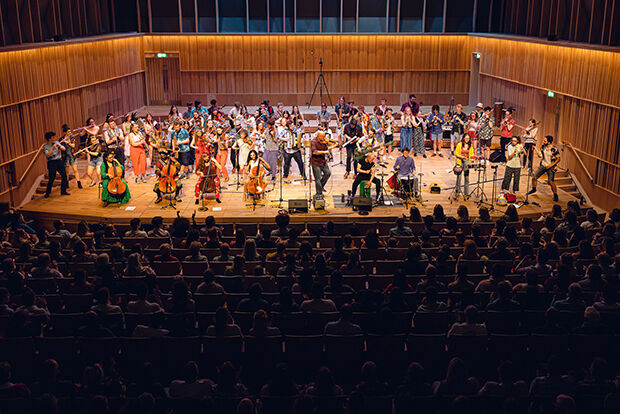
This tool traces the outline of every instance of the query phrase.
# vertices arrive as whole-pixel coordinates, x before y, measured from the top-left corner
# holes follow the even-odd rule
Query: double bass
[[[123,170],[122,169],[119,162],[114,158],[111,168],[110,168],[107,173],[110,180],[107,185],[107,190],[109,194],[116,196],[120,196],[124,194],[127,190],[127,186],[122,179]]]

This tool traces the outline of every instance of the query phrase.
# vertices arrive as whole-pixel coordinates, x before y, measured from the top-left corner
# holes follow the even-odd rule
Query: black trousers
[[[512,138],[513,137],[500,137],[500,143],[501,153],[500,162],[505,162],[507,161],[505,156],[506,150],[507,145],[509,144]]]
[[[60,174],[61,180],[61,193],[66,193],[68,186],[68,181],[65,166],[61,158],[57,160],[48,160],[47,164],[48,170],[48,181],[45,195],[49,196],[55,180],[57,173]]]
[[[298,150],[292,153],[287,153],[289,152],[284,151],[283,156],[284,154],[284,178],[288,178],[291,165],[291,161],[294,159],[299,169],[301,176],[305,179],[306,176],[302,158],[301,151]]]
[[[353,163],[354,174],[355,173],[357,173],[357,164],[354,159],[354,157],[355,145],[352,144],[346,147],[346,172],[350,172],[351,170],[351,163]]]
[[[532,169],[533,159],[534,156],[533,149],[535,145],[534,143],[525,143],[524,146],[526,154],[525,158],[526,162],[525,166],[527,166],[527,168]]]
[[[368,178],[358,175],[355,179],[352,185],[352,196],[355,196],[357,190],[359,185],[362,181],[368,181]],[[373,178],[372,182],[375,186],[376,190],[376,196],[378,199],[378,197],[380,193],[381,185],[381,181],[376,177],[374,178]]]
[[[233,168],[232,169],[233,171],[237,169],[238,167],[238,149],[232,149],[231,147],[230,152],[230,157],[231,163]]]
[[[124,166],[126,159],[124,151],[124,148],[123,148],[119,146],[113,149],[113,150],[115,157],[119,162],[122,166],[123,164]]]

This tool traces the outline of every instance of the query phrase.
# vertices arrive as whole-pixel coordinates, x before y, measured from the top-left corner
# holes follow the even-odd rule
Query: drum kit
[[[423,173],[419,173],[419,180],[414,173],[410,174],[399,176],[397,171],[394,171],[387,181],[387,185],[392,189],[394,195],[402,200],[404,205],[408,208],[408,204],[416,201],[422,203],[422,197],[420,184]]]

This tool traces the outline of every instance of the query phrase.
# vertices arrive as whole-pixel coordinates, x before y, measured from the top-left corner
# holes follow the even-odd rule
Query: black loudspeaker
[[[308,213],[309,209],[308,202],[306,199],[289,199],[288,202],[288,208],[289,212],[293,213],[297,212],[298,213],[302,212],[304,213]]]
[[[353,205],[353,209],[355,210],[366,211],[372,211],[372,198],[368,197],[364,197],[356,196],[357,197],[353,197],[352,203]]]
[[[494,162],[494,163],[503,161],[502,153],[500,149],[497,149],[490,154],[489,158],[490,162]]]

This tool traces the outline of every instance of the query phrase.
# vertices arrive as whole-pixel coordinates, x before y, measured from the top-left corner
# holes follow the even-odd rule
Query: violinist
[[[88,161],[87,174],[91,181],[89,186],[92,187],[97,184],[96,179],[97,177],[99,182],[101,182],[100,167],[103,162],[103,154],[105,151],[105,147],[104,143],[100,141],[98,136],[91,136],[89,145],[86,147],[85,151],[88,155],[89,159]]]
[[[127,204],[131,197],[127,183],[122,177],[124,174],[124,168],[116,158],[113,151],[110,150],[105,153],[104,157],[105,159],[100,168],[100,172],[102,179],[102,186],[101,199],[104,203],[104,207],[108,206],[111,203]]]
[[[181,166],[178,160],[171,156],[171,152],[163,147],[159,149],[160,158],[157,162],[155,168],[156,180],[153,191],[157,194],[156,204],[162,201],[164,193],[165,194],[174,192],[174,197],[177,202],[181,202],[182,201],[179,196],[180,189],[182,188],[178,174]],[[162,190],[160,185],[165,178],[172,178],[174,184],[170,186],[170,188]]]
[[[214,192],[217,202],[221,204],[220,195],[220,183],[219,178],[217,175],[217,170],[221,168],[220,164],[216,160],[212,158],[209,152],[206,152],[202,154],[197,166],[196,173],[199,177],[198,181],[195,187],[195,198],[196,196],[195,204],[199,204],[199,200],[205,198],[205,193]]]
[[[249,191],[250,183],[254,184],[253,190],[249,193],[256,195],[264,192],[265,183],[264,182],[264,176],[266,171],[269,167],[269,164],[262,158],[258,154],[256,150],[252,149],[248,155],[244,172],[244,194],[247,195]]]
[[[43,146],[43,152],[47,158],[48,176],[48,183],[44,197],[48,199],[57,173],[61,176],[61,195],[70,195],[67,191],[68,183],[66,172],[62,160],[63,154],[66,150],[65,146],[59,143],[54,132],[50,131],[45,133],[45,138],[46,142]]]
[[[250,138],[248,134],[247,130],[243,129],[240,132],[240,138],[233,144],[233,148],[238,150],[238,157],[239,169],[242,173],[247,163],[248,156],[251,150],[254,149],[254,144]]]
[[[200,157],[204,152],[211,151],[210,146],[202,130],[203,129],[195,129],[192,134],[192,140],[190,144],[190,147],[195,150],[196,165]]]
[[[228,173],[226,168],[226,164],[228,156],[228,141],[227,137],[224,133],[222,127],[216,128],[216,133],[214,137],[214,144],[217,148],[216,155],[216,161],[220,164],[221,168],[219,173],[224,179],[227,182],[229,179]]]
[[[331,175],[331,171],[327,162],[327,157],[330,153],[331,149],[338,145],[335,143],[329,144],[325,131],[319,130],[315,138],[311,142],[311,166],[313,175],[315,182],[316,193],[315,197],[319,198],[322,197],[325,186]]]
[[[68,177],[70,168],[74,173],[77,183],[78,188],[81,189],[83,188],[80,180],[80,177],[77,165],[77,160],[73,152],[76,147],[76,141],[75,136],[72,135],[72,131],[67,124],[62,124],[62,130],[64,135],[60,142],[65,148],[64,157],[64,161],[65,171]]]

